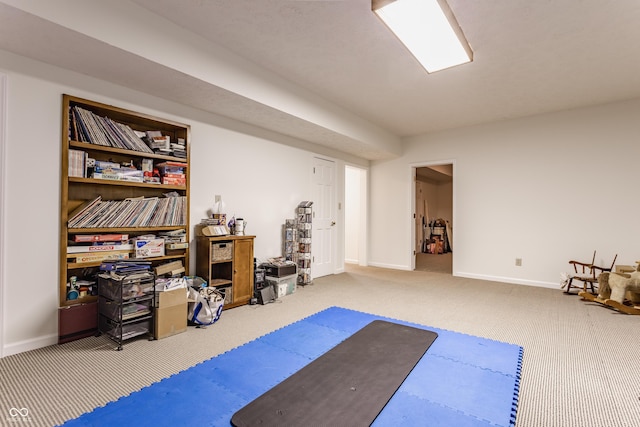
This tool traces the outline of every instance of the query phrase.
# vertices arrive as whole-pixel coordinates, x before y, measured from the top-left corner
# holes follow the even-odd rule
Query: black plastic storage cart
[[[122,350],[123,341],[145,334],[149,336],[150,340],[154,339],[154,335],[155,277],[151,271],[138,271],[129,273],[122,273],[106,272],[99,275],[98,286],[99,297],[98,299],[99,331],[106,334],[118,344],[117,350]]]

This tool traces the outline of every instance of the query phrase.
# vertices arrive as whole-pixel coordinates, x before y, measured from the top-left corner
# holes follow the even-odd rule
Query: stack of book
[[[171,147],[170,136],[163,135],[161,131],[152,130],[144,132],[137,132],[139,136],[143,139],[151,150],[156,154],[171,155],[172,153]]]
[[[86,152],[80,150],[70,149],[68,151],[68,177],[79,177],[83,178],[87,177],[87,160],[88,156]]]
[[[116,122],[108,117],[101,117],[90,111],[77,106],[72,106],[70,109],[70,133],[71,139],[87,143],[143,152],[153,153],[153,150],[149,148],[145,142],[128,125]]]
[[[105,201],[100,196],[87,202],[69,216],[68,228],[100,228],[178,226],[186,224],[186,196],[176,196],[161,198],[154,197],[150,198],[132,198],[119,201]]]
[[[189,244],[186,239],[186,230],[182,229],[177,230],[160,232],[158,233],[159,237],[164,239],[165,243],[165,248],[168,250],[175,250],[184,249],[188,248]]]
[[[178,138],[178,142],[176,143],[171,143],[171,148],[175,157],[183,158],[186,159],[187,157],[186,149],[185,144],[185,140],[182,138]]]
[[[200,223],[206,226],[211,225],[227,225],[226,220],[226,214],[213,214],[211,218],[203,218]]]
[[[175,185],[179,185],[183,186],[186,185],[186,175],[185,170],[188,164],[181,162],[167,161],[156,165],[159,171],[161,178],[162,184]]]

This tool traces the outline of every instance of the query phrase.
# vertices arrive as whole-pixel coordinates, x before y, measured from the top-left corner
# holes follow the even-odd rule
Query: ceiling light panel
[[[372,9],[428,72],[430,73],[472,61],[472,52],[452,12],[444,0],[402,0],[388,1],[372,0]]]

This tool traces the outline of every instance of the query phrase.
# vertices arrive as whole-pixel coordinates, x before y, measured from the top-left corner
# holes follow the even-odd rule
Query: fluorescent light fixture
[[[454,16],[445,0],[372,0],[372,9],[407,48],[426,70],[430,73],[472,61],[473,54]]]

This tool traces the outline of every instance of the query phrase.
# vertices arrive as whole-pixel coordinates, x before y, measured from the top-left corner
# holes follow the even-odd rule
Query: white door
[[[336,211],[335,206],[335,162],[315,157],[313,163],[313,200],[312,239],[311,247],[312,261],[311,273],[314,278],[334,274],[334,252]]]

